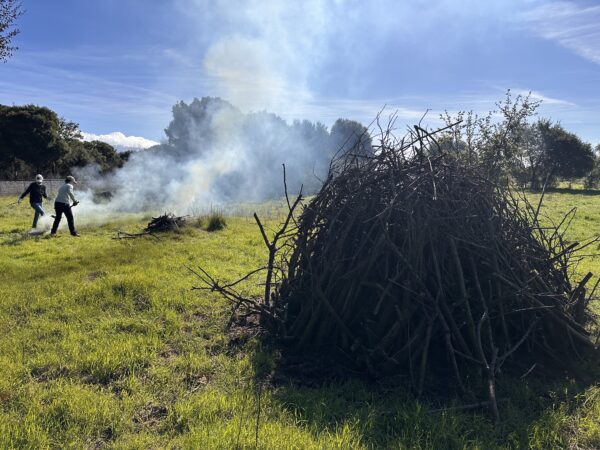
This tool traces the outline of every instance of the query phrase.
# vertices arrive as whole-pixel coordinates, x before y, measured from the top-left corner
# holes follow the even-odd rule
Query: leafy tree
[[[75,122],[69,121],[61,117],[59,120],[59,132],[61,139],[66,140],[64,141],[70,142],[76,140],[81,140],[83,137],[79,128],[79,124]]]
[[[107,143],[99,141],[86,142],[78,140],[73,140],[69,142],[68,151],[56,162],[56,172],[63,174],[67,174],[75,167],[84,167],[90,165],[96,165],[101,173],[106,173],[123,166],[130,156],[130,152],[118,153],[114,147]]]
[[[67,151],[66,144],[60,137],[58,116],[48,108],[31,105],[12,107],[0,105],[0,161],[5,168],[12,168],[13,170],[8,169],[8,173],[18,177],[19,173],[15,168],[25,165],[29,167],[31,172],[39,172],[51,170],[53,162],[57,160]],[[20,174],[28,177],[32,173]]]
[[[594,163],[594,155],[591,145],[582,141],[578,136],[573,133],[568,132],[559,124],[551,125],[549,121],[541,121],[539,126],[543,148],[545,154],[546,174],[552,177],[557,177],[571,181],[577,178],[583,177],[592,170]]]
[[[545,181],[547,174],[548,156],[543,143],[541,128],[546,126],[550,123],[546,119],[542,119],[534,124],[522,127],[522,136],[520,158],[521,165],[514,164],[513,173],[517,179],[523,178],[521,184],[525,185],[525,178],[531,189],[536,190],[541,188],[541,184]]]
[[[18,48],[12,45],[12,40],[20,31],[15,25],[17,18],[24,13],[23,12],[20,1],[16,0],[0,0],[0,61],[5,62],[11,57],[13,53]]]
[[[456,144],[453,154],[469,163],[479,162],[485,165],[492,179],[499,180],[509,174],[519,156],[523,138],[523,131],[528,125],[530,119],[535,113],[541,102],[532,100],[530,95],[513,97],[509,89],[504,100],[496,104],[497,109],[483,116],[479,116],[472,111],[460,111],[454,117],[446,112],[441,117],[447,125],[455,125],[442,136],[449,142]]]
[[[174,105],[172,109],[173,119],[165,130],[168,140],[168,145],[160,148],[167,149],[177,156],[182,157],[207,150],[218,138],[220,133],[226,131],[228,127],[235,128],[242,118],[242,113],[231,104],[219,98],[204,97],[200,100],[196,98],[189,104],[181,101]]]
[[[584,181],[584,186],[589,189],[594,188],[598,188],[600,185],[600,144],[597,144],[594,151],[594,164],[592,170],[589,172]]]
[[[129,153],[118,153],[111,145],[101,142],[82,142],[78,124],[58,117],[56,113],[47,108],[32,105],[20,106],[8,106],[0,105],[0,178],[27,178],[37,173],[64,175],[70,173],[72,167],[82,167],[89,164],[97,164],[103,173],[122,166],[129,156]]]
[[[521,158],[524,170],[528,173],[529,184],[531,189],[539,189],[546,181],[550,186],[560,179],[571,181],[588,175],[594,166],[594,154],[590,145],[581,141],[578,136],[565,130],[560,124],[553,124],[550,120],[541,119],[532,125],[524,127],[522,131],[521,148]]]
[[[334,152],[344,153],[349,152],[358,155],[367,155],[372,153],[372,141],[370,136],[366,127],[360,123],[352,120],[339,118],[332,126],[330,134],[330,146]]]
[[[290,191],[297,191],[302,184],[305,193],[315,192],[320,186],[320,180],[325,179],[333,154],[338,150],[347,150],[351,148],[358,153],[371,153],[371,139],[364,126],[351,120],[339,119],[333,126],[330,134],[323,124],[306,121],[295,121],[290,124],[277,115],[263,111],[244,113],[220,98],[206,97],[194,100],[190,103],[180,102],[173,107],[173,119],[165,130],[168,142],[149,151],[158,159],[165,156],[173,159],[178,164],[197,161],[206,158],[210,162],[220,162],[212,169],[219,174],[209,173],[203,176],[215,176],[215,189],[227,196],[235,197],[240,192],[245,192],[247,197],[263,198],[282,194],[281,165],[285,164],[287,168],[287,180]],[[226,159],[223,154],[231,154]],[[247,174],[256,174],[252,178]]]
[[[100,169],[103,173],[122,167],[124,162],[128,159],[130,153],[124,153],[122,154],[117,152],[114,147],[107,143],[99,141],[94,141],[90,142],[84,142],[84,146],[91,157],[94,163],[98,165]]]

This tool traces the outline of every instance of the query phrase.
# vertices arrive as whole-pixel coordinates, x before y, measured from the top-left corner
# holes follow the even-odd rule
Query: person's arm
[[[24,192],[20,195],[18,199],[18,203],[20,204],[23,198],[30,193],[32,186],[33,182],[32,184],[30,184]]]
[[[19,198],[22,199],[27,195],[30,193],[32,186],[33,183],[29,185],[25,191],[21,194]]]
[[[75,197],[73,191],[73,186],[69,185],[68,194],[73,203],[78,203],[78,202]]]
[[[46,190],[46,186],[42,186],[42,194],[44,198],[48,199],[48,196]]]

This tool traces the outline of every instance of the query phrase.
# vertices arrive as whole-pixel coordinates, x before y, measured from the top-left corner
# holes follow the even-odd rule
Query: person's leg
[[[34,229],[37,227],[37,223],[40,215],[39,211],[33,206],[35,205],[31,205],[34,210],[34,216],[32,224],[32,228]]]
[[[54,204],[55,212],[55,217],[53,225],[51,230],[51,234],[55,234],[56,232],[62,217],[63,211],[63,206],[64,204],[57,202]]]
[[[32,228],[36,228],[37,226],[38,220],[40,216],[44,216],[44,211],[41,204],[39,203],[32,203],[31,206],[34,210],[35,212],[33,221]]]
[[[66,218],[68,223],[68,225],[71,235],[76,235],[77,233],[74,224],[74,220],[71,208],[69,205],[65,205],[64,212]]]

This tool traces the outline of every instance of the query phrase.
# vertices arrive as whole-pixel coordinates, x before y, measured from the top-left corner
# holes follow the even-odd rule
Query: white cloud
[[[546,39],[555,41],[586,59],[600,65],[600,5],[584,6],[573,2],[559,1],[542,5],[521,14],[519,18],[522,22],[530,26],[534,33]]]
[[[542,101],[543,105],[553,105],[572,106],[576,106],[573,102],[549,96],[543,94],[538,91],[530,90],[529,91],[520,89],[517,89],[512,91],[519,95],[525,96],[529,95],[532,100]]]
[[[84,142],[85,141],[93,141],[95,140],[107,143],[113,146],[119,151],[132,150],[139,150],[149,148],[160,143],[143,137],[133,136],[127,136],[120,132],[114,132],[107,134],[99,135],[91,133],[82,132]]]

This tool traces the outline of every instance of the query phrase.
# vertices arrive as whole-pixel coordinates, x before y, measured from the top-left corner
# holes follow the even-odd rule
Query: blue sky
[[[116,132],[160,141],[169,122],[171,106],[177,101],[210,95],[227,99],[246,111],[269,110],[289,119],[311,119],[330,125],[339,116],[369,123],[385,104],[389,112],[397,110],[401,123],[414,124],[428,108],[430,125],[435,126],[439,111],[489,111],[509,87],[515,93],[533,92],[534,97],[545,100],[539,114],[553,119],[591,143],[600,143],[600,1],[420,0],[306,0],[297,2],[278,0],[22,0],[26,13],[20,20],[19,51],[5,64],[0,65],[0,104],[43,104],[81,125],[83,131],[100,135]]]

